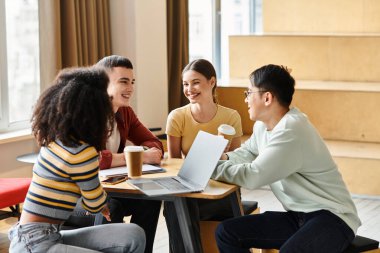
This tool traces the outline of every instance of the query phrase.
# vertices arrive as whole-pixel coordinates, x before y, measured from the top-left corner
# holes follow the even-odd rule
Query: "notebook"
[[[223,137],[210,134],[203,131],[199,131],[191,147],[177,176],[129,180],[127,182],[144,193],[149,196],[153,196],[173,194],[196,192],[200,192],[204,190],[224,150],[228,143],[228,140],[224,139]]]
[[[128,170],[127,166],[122,166],[118,167],[114,167],[109,169],[99,171],[99,176],[104,177],[126,176],[128,175]],[[143,164],[142,169],[142,174],[162,173],[165,172],[166,172],[166,170],[160,167],[153,165],[147,164]]]

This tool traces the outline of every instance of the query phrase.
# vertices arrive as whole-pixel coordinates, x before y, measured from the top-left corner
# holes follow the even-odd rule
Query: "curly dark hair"
[[[107,88],[109,80],[107,75],[104,69],[97,67],[90,67],[88,68],[76,68],[64,69],[58,74],[51,87],[42,93],[35,107],[32,118],[32,131],[40,146],[46,146],[50,143],[56,140],[60,140],[65,146],[72,147],[78,146],[82,141],[94,147],[98,151],[104,149],[106,141],[112,132],[114,116],[110,99],[107,92]]]

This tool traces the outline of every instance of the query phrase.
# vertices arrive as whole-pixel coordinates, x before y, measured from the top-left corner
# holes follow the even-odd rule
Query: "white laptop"
[[[220,136],[210,134],[203,131],[199,131],[191,147],[177,176],[167,177],[153,178],[130,180],[126,181],[136,188],[140,190],[145,194],[149,196],[153,196],[173,194],[193,192],[200,192],[204,190],[224,150],[228,143],[228,141]]]

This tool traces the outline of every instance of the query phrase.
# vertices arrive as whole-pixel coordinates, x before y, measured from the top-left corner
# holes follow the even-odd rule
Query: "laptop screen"
[[[210,134],[203,131],[199,131],[186,157],[183,165],[178,175],[180,177],[198,185],[202,187],[206,186],[215,168],[217,163],[221,156],[224,150],[227,145],[228,141],[222,137]]]

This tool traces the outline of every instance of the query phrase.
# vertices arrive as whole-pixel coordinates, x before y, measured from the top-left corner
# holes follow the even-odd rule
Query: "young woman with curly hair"
[[[42,94],[35,108],[32,119],[32,130],[41,148],[37,162],[34,167],[32,182],[25,200],[20,221],[9,230],[10,246],[10,252],[136,252],[140,253],[144,251],[145,245],[145,238],[144,231],[136,225],[130,224],[113,224],[96,226],[71,230],[61,231],[61,225],[69,217],[80,198],[83,206],[88,212],[95,213],[101,212],[109,220],[109,212],[106,202],[106,194],[99,181],[98,173],[99,167],[98,152],[104,148],[106,141],[112,130],[113,120],[112,106],[107,91],[109,79],[105,71],[98,68],[78,68],[64,70],[59,73],[52,86]]]

